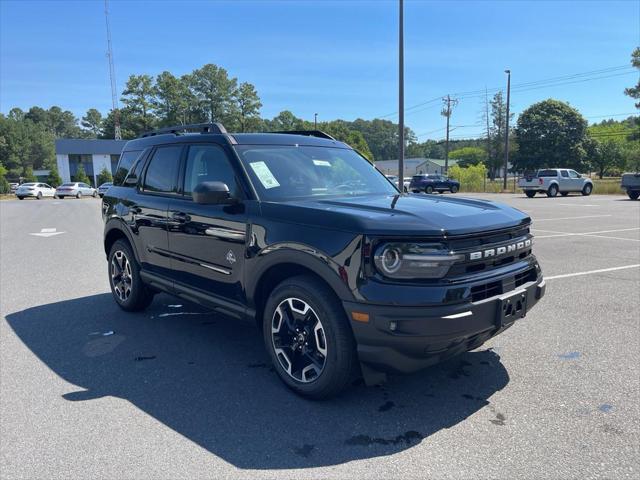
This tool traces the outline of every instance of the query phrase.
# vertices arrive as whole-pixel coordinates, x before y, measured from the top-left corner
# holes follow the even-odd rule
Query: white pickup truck
[[[586,197],[591,194],[593,190],[593,184],[591,179],[584,177],[574,170],[561,168],[539,169],[536,174],[527,175],[519,180],[518,185],[529,198],[533,198],[537,192],[545,192],[548,197],[555,197],[559,193],[563,196],[567,195],[571,192],[579,192]]]

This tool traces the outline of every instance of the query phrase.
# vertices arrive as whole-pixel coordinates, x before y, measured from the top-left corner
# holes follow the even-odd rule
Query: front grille
[[[498,281],[472,287],[471,290],[472,302],[475,302],[489,298],[503,293],[502,285],[502,281]]]
[[[476,260],[472,260],[468,257],[470,252],[484,252],[485,250],[499,247],[530,238],[529,229],[529,225],[519,227],[495,232],[490,232],[481,235],[465,238],[450,238],[448,244],[448,248],[455,253],[460,253],[464,255],[465,260],[453,265],[449,272],[449,277],[456,277],[479,272],[487,271],[519,261],[531,255],[531,249],[530,247],[505,254],[492,256]]]

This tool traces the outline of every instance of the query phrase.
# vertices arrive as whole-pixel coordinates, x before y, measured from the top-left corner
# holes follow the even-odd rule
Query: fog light
[[[389,327],[390,331],[396,331],[397,327],[397,323],[396,321],[392,321],[389,323]]]

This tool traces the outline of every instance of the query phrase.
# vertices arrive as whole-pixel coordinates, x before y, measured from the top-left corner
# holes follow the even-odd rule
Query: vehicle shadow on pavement
[[[489,397],[507,385],[509,377],[497,354],[491,350],[468,352],[448,362],[409,376],[392,377],[385,386],[369,388],[357,384],[336,399],[319,402],[302,399],[288,390],[270,367],[260,336],[254,326],[232,320],[164,295],[157,296],[150,308],[142,313],[132,314],[121,312],[108,293],[39,306],[6,316],[8,323],[25,345],[47,366],[65,380],[79,386],[78,391],[62,394],[69,401],[87,401],[104,396],[115,396],[126,400],[180,434],[224,460],[242,469],[273,469],[318,467],[391,454],[410,448],[440,430],[452,427],[487,405],[487,428],[500,428],[506,419],[489,404]],[[105,421],[113,421],[105,411]]]

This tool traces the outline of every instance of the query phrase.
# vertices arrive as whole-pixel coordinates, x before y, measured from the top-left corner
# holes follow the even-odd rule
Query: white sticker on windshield
[[[278,182],[264,161],[250,163],[250,165],[263,186],[267,189],[278,187],[280,186],[279,182]]]
[[[323,160],[313,160],[314,165],[318,166],[322,166],[331,167],[331,163],[329,161]]]

